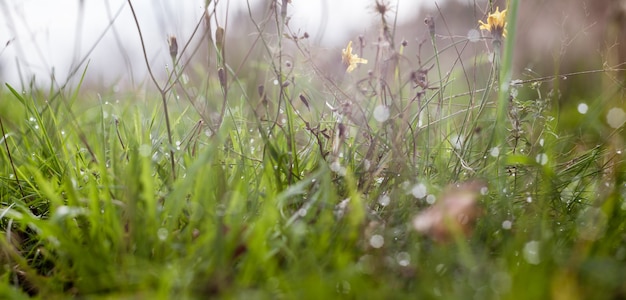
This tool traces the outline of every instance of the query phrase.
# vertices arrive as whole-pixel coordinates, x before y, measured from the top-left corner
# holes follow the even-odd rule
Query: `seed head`
[[[176,36],[172,35],[168,38],[169,51],[170,55],[174,61],[176,59],[178,52],[178,47],[177,40]]]

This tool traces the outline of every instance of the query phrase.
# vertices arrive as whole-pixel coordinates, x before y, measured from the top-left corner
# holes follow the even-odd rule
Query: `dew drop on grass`
[[[420,183],[415,185],[414,185],[411,190],[411,194],[416,198],[420,199],[424,198],[427,194],[427,190],[426,186],[422,183]]]
[[[462,148],[464,141],[462,137],[458,135],[453,135],[450,140],[450,141],[452,145],[456,150],[460,150]]]
[[[426,202],[431,205],[435,203],[436,199],[436,196],[432,194],[429,194],[426,198]]]
[[[438,264],[435,268],[436,273],[440,275],[443,275],[446,271],[447,270],[444,264]]]
[[[488,194],[489,190],[488,187],[484,186],[482,188],[481,186],[480,193],[480,194],[484,196]]]
[[[384,240],[383,236],[376,234],[371,237],[369,241],[371,247],[376,248],[376,249],[381,248],[384,244]]]
[[[585,103],[579,103],[577,109],[580,114],[586,114],[588,110],[588,105]]]
[[[404,267],[409,266],[410,262],[410,255],[406,252],[398,252],[400,253],[396,254],[396,260],[398,264],[399,265]]]
[[[526,261],[530,264],[536,265],[540,263],[541,262],[539,250],[541,244],[537,241],[531,241],[527,243],[526,243],[523,250],[523,256]]]
[[[481,35],[479,31],[475,29],[470,29],[468,32],[467,37],[470,42],[478,42],[480,39]]]
[[[499,147],[493,147],[490,151],[490,155],[493,157],[498,157],[499,155],[499,151],[500,151]]]
[[[307,213],[307,209],[306,208],[302,208],[298,210],[298,215],[302,217],[305,217]]]
[[[388,120],[390,113],[388,106],[380,105],[376,107],[373,112],[374,118],[379,122],[384,122]]]
[[[345,294],[349,294],[351,290],[351,286],[349,282],[344,280],[345,281],[338,282],[336,286],[337,292],[340,293]]]
[[[64,217],[69,214],[71,213],[71,211],[70,207],[63,205],[64,206],[59,206],[56,210],[56,216],[59,217]]]
[[[163,228],[159,228],[157,232],[157,236],[159,240],[164,241],[167,239],[168,233],[167,229]]]
[[[611,109],[610,109],[607,114],[607,122],[611,128],[618,128],[622,126],[626,120],[626,114],[623,109],[615,107]]]
[[[543,153],[541,153],[536,156],[536,162],[540,164],[540,165],[544,165],[548,162],[548,158],[547,154]]]
[[[390,204],[390,198],[387,194],[382,194],[378,200],[378,203],[382,206],[386,207],[387,206]]]
[[[502,222],[502,228],[506,230],[510,230],[512,227],[512,222],[510,220],[506,220]]]
[[[338,174],[339,175],[344,176],[346,173],[346,169],[340,165],[339,161],[334,161],[330,166],[331,171],[332,171]]]

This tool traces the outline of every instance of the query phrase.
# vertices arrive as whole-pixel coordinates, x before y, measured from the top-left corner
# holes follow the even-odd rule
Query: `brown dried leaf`
[[[478,204],[478,200],[481,194],[481,190],[487,186],[483,181],[471,181],[460,184],[452,185],[445,190],[437,203],[419,214],[413,220],[413,226],[419,232],[426,235],[439,242],[447,242],[457,234],[461,234],[465,236],[470,235],[473,229],[473,223],[480,215],[482,211]]]

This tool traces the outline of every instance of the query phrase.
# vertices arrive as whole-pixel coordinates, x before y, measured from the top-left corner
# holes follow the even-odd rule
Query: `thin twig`
[[[143,56],[147,67],[148,72],[154,84],[158,90],[161,96],[164,111],[167,133],[169,145],[171,169],[172,169],[172,177],[175,181],[176,177],[176,171],[172,137],[167,102],[166,91],[160,86],[153,73],[149,62],[147,54],[144,40],[141,28],[139,24],[138,19],[133,6],[131,0],[127,0],[131,10],[135,23],[137,27],[143,52]]]

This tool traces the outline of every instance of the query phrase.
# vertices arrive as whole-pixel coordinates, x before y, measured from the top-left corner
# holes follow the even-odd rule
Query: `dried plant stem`
[[[172,172],[172,177],[175,181],[176,177],[176,173],[175,162],[172,137],[167,102],[166,91],[160,86],[153,73],[149,62],[147,54],[144,40],[141,28],[139,24],[138,19],[133,6],[131,0],[127,0],[131,10],[135,23],[137,27],[141,43],[143,54],[144,59],[147,67],[148,72],[155,86],[158,90],[161,96],[164,112],[167,133],[169,145],[168,146],[170,153],[170,160]]]

